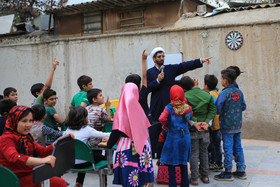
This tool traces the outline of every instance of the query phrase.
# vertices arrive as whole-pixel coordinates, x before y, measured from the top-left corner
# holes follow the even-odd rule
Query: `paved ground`
[[[266,141],[253,140],[249,140],[243,139],[242,142],[244,150],[245,157],[245,161],[247,166],[246,173],[247,171],[247,180],[234,179],[236,180],[230,182],[214,181],[213,176],[219,173],[211,173],[209,177],[210,177],[210,184],[204,184],[199,180],[199,186],[216,187],[276,187],[280,187],[280,142]],[[98,175],[91,173],[87,173],[84,184],[84,187],[99,187],[99,182]],[[70,187],[72,187],[75,185],[76,173],[67,173],[62,177],[70,183]],[[113,185],[112,182],[113,176],[108,176],[108,187],[121,186],[119,185]],[[155,182],[153,187],[166,187],[169,185],[163,184],[158,184]],[[158,167],[154,166],[155,173],[154,171],[155,179],[157,176],[157,168]],[[156,161],[154,159],[154,164]]]

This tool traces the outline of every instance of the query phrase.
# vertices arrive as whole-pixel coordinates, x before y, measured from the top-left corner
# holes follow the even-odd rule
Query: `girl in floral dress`
[[[117,147],[114,168],[114,177],[113,184],[120,184],[126,187],[136,187],[145,185],[147,183],[152,183],[154,180],[152,158],[151,152],[151,148],[148,139],[149,137],[147,128],[151,126],[141,106],[138,101],[139,97],[139,91],[137,86],[133,83],[126,83],[122,89],[122,92],[119,100],[119,104],[116,112],[114,116],[113,130],[110,136],[109,140],[107,144],[108,148],[112,148],[115,143],[117,143]]]

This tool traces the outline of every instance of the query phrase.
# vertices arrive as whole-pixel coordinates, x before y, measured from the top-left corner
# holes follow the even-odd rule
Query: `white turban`
[[[161,51],[161,52],[165,53],[164,49],[160,47],[157,47],[155,48],[151,51],[150,56],[153,58],[156,53]]]

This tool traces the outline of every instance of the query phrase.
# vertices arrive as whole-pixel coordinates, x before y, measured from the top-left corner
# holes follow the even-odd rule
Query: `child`
[[[0,101],[0,116],[1,114],[0,119],[0,136],[2,135],[4,130],[9,111],[15,106],[17,105],[14,101],[7,99],[3,99],[1,100]]]
[[[43,147],[36,143],[29,132],[32,126],[33,118],[34,113],[32,109],[21,105],[19,105],[12,108],[7,119],[5,131],[0,138],[0,165],[1,165],[11,170],[19,179],[21,186],[26,187],[39,187],[42,185],[40,183],[34,184],[32,180],[33,176],[32,171],[34,166],[42,164],[50,164],[53,168],[55,165],[55,157],[51,155],[53,150],[53,143],[47,147]],[[66,187],[66,183],[65,180],[57,177],[50,178],[50,186],[53,187]],[[38,157],[31,156],[36,154]]]
[[[109,135],[110,137],[110,133],[106,133],[100,132],[88,126],[87,127],[88,115],[87,110],[83,107],[82,106],[78,106],[71,109],[65,122],[65,125],[69,128],[63,133],[71,133],[75,135],[75,138],[80,140],[86,143],[89,138],[103,138],[103,142],[108,140]],[[78,173],[78,176],[76,180],[76,187],[82,187],[84,181],[85,173]],[[76,163],[75,168],[77,169],[89,166],[92,164],[88,162],[85,162],[87,163],[77,160],[76,160]],[[93,154],[95,162],[98,162],[102,160],[107,160],[104,156],[93,151]]]
[[[90,103],[87,98],[87,91],[93,88],[92,80],[89,76],[83,75],[78,78],[77,83],[80,88],[80,92],[79,92],[76,94],[74,96],[69,107],[70,109],[77,106],[81,106],[85,107],[89,105],[90,105]]]
[[[214,119],[214,120],[213,124],[209,130],[210,134],[210,144],[208,150],[209,150],[210,170],[215,171],[213,172],[221,171],[223,168],[222,163],[222,159],[221,140],[221,135],[219,121],[219,115],[216,115]],[[219,93],[216,87],[218,83],[218,80],[215,75],[208,75],[208,74],[204,76],[204,90],[208,92],[212,96],[214,103],[215,103]]]
[[[88,112],[88,122],[89,126],[96,129],[97,130],[102,131],[102,124],[106,121],[111,121],[110,108],[111,102],[110,104],[109,97],[107,97],[105,104],[106,110],[101,107],[100,104],[101,106],[104,102],[104,97],[102,94],[102,90],[96,88],[89,90],[87,93],[87,98],[90,104],[90,105],[86,107],[86,108]],[[88,143],[91,147],[96,145],[97,142],[101,140],[99,139],[90,139],[88,142]]]
[[[233,84],[237,77],[236,72],[230,69],[226,69],[221,71],[221,84],[225,87],[218,97],[216,103],[217,109],[219,116],[221,133],[222,135],[224,154],[224,165],[225,171],[218,175],[214,176],[215,181],[216,180],[230,181],[234,180],[233,176],[234,177],[242,179],[247,179],[245,170],[246,168],[243,150],[241,143],[242,116],[242,111],[246,110],[246,105],[242,91],[235,87]],[[236,168],[236,172],[232,172],[232,165],[233,151],[235,154]]]
[[[45,140],[46,141],[45,137],[46,135],[50,135],[55,138],[57,138],[63,135],[63,132],[55,130],[45,125],[44,125],[42,121],[46,118],[46,111],[44,106],[39,104],[35,104],[37,105],[33,105],[32,108],[34,112],[34,119],[32,127],[30,131],[35,141],[42,146],[46,146]]]
[[[138,101],[139,97],[139,91],[137,86],[133,83],[127,83],[123,86],[119,102],[118,108],[114,116],[113,130],[111,134],[107,146],[111,149],[116,142],[118,144],[116,152],[115,162],[114,167],[114,175],[113,184],[120,184],[125,187],[132,186],[142,186],[146,183],[150,183],[154,181],[153,172],[153,168],[151,150],[148,140],[149,135],[147,129],[151,126],[141,106]]]
[[[162,128],[167,130],[167,136],[163,148],[161,155],[160,162],[164,164],[168,165],[169,179],[169,186],[172,187],[177,186],[175,175],[175,166],[179,165],[181,169],[181,184],[180,186],[184,187],[189,186],[188,175],[187,162],[190,162],[191,154],[191,142],[190,135],[188,127],[188,122],[192,114],[192,110],[190,106],[185,102],[183,89],[177,85],[173,85],[170,90],[170,97],[171,103],[167,105],[162,113],[159,118],[159,120],[162,124]]]
[[[58,63],[60,62],[56,61],[56,58],[54,58],[52,69],[48,78],[45,84],[45,85],[41,83],[37,83],[33,85],[32,84],[31,90],[30,90],[32,94],[35,98],[33,104],[32,102],[32,106],[36,104],[42,104],[44,103],[42,97],[42,95],[45,89],[50,88],[51,88],[53,78],[55,70],[56,70],[56,66],[60,64]]]
[[[9,87],[5,89],[3,93],[4,97],[4,98],[9,99],[15,102],[16,104],[18,100],[17,90],[16,89],[12,87]]]
[[[211,126],[213,120],[216,114],[216,108],[212,98],[208,93],[200,89],[197,85],[198,83],[193,81],[190,77],[186,76],[181,78],[180,84],[185,91],[185,96],[189,104],[192,108],[193,114],[189,122],[190,126],[189,130],[191,135],[191,144],[192,158],[190,163],[191,177],[190,183],[193,185],[198,185],[198,181],[199,175],[202,183],[209,183],[209,179],[208,175],[209,171],[208,156],[208,148],[210,141],[208,127]],[[199,161],[200,165],[198,166]]]
[[[46,109],[46,115],[47,115],[43,122],[43,124],[55,130],[59,130],[57,126],[61,126],[61,130],[65,130],[65,127],[63,123],[64,121],[57,113],[54,107],[56,104],[57,96],[56,98],[56,93],[54,90],[50,89],[46,89],[44,92],[43,96],[45,109]],[[57,138],[50,136],[52,137],[48,137],[48,141],[52,142],[52,141],[56,139]]]
[[[243,73],[245,72],[241,72],[239,67],[237,66],[230,66],[226,68],[229,69],[236,71],[235,72],[237,77],[236,78],[242,73]],[[237,88],[239,89],[239,87],[236,81],[234,81],[233,85]]]

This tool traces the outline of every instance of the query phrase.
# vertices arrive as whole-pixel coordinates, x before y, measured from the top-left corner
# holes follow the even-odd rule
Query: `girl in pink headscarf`
[[[108,148],[111,148],[117,141],[117,146],[115,162],[114,169],[114,177],[113,184],[120,184],[126,187],[132,186],[130,187],[142,186],[146,183],[150,183],[154,181],[151,148],[148,139],[149,137],[147,128],[151,126],[141,106],[138,101],[139,97],[139,91],[137,86],[133,83],[128,83],[123,86],[117,110],[114,116],[113,130],[110,136],[109,140],[107,144]]]

